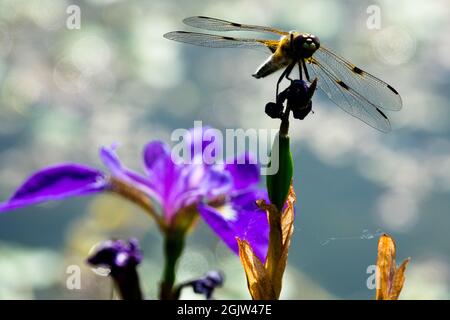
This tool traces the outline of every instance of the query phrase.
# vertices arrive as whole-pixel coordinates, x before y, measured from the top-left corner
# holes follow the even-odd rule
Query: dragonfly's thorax
[[[289,37],[290,35],[291,49],[293,54],[298,58],[310,58],[320,46],[320,42],[319,38],[314,35],[306,33],[290,32]]]

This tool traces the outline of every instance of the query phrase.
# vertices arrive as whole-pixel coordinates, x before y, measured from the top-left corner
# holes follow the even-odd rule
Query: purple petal
[[[264,197],[262,192],[258,191],[250,191],[231,199],[231,203],[220,208],[214,208],[205,204],[199,206],[200,213],[203,218],[220,238],[224,241],[231,250],[238,254],[238,247],[236,239],[247,240],[260,260],[264,263],[267,253],[269,238],[269,228],[267,216],[265,212],[256,206],[255,201]]]
[[[110,147],[102,147],[100,150],[100,157],[105,165],[110,171],[112,175],[117,178],[131,183],[141,190],[146,193],[151,197],[158,199],[159,198],[155,193],[153,189],[154,188],[153,184],[149,180],[149,179],[141,175],[136,172],[129,169],[122,165],[116,153],[116,147],[118,146],[114,145]]]
[[[141,263],[143,258],[141,249],[140,248],[137,239],[132,238],[127,242],[123,240],[108,240],[103,242],[98,246],[93,254],[91,254],[87,261],[91,264],[97,266],[107,266],[113,269],[125,269],[129,267],[133,267]]]
[[[226,194],[232,187],[232,179],[228,173],[220,170],[216,170],[212,167],[208,167],[201,165],[190,165],[184,167],[182,171],[186,173],[185,175],[181,175],[179,183],[178,193],[174,195],[175,203],[175,207],[179,208],[190,205],[203,199],[207,200],[211,200],[222,194]]]
[[[110,171],[112,175],[117,176],[122,175],[123,171],[122,165],[116,154],[117,145],[113,144],[112,146],[108,147],[101,147],[100,150],[99,155],[101,159],[105,165]]]
[[[163,201],[162,205],[165,210],[166,218],[170,220],[173,216],[180,208],[191,204],[200,200],[204,197],[212,196],[216,196],[220,193],[230,189],[231,184],[231,180],[230,176],[227,172],[215,170],[212,166],[206,166],[202,164],[186,163],[177,164],[172,157],[170,149],[165,143],[158,141],[154,141],[147,145],[144,152],[144,160],[149,177],[158,193]]]
[[[144,163],[150,175],[154,175],[161,171],[158,170],[164,170],[166,165],[169,161],[173,163],[171,160],[171,153],[169,148],[164,142],[160,141],[153,141],[148,143],[144,149]]]
[[[205,295],[206,299],[209,300],[212,298],[213,293],[217,287],[222,287],[224,280],[224,274],[219,271],[209,271],[204,277],[194,280],[186,284],[186,286],[192,286],[194,292],[196,293]]]
[[[225,169],[232,175],[234,188],[238,190],[247,188],[251,186],[255,185],[259,183],[260,175],[260,169],[257,163],[255,158],[247,153],[235,159],[234,158],[232,163],[226,164]]]
[[[207,164],[211,165],[216,156],[218,156],[223,146],[221,141],[222,137],[216,136],[214,129],[207,126],[195,126],[192,128],[184,135],[183,140],[186,145],[186,149],[190,151],[190,160],[196,163],[201,163],[208,162]],[[203,159],[204,156],[210,156],[213,159]],[[208,148],[207,154],[205,155],[204,154],[206,148]]]
[[[22,184],[8,201],[0,205],[0,211],[5,211],[26,206],[31,205],[50,200],[58,200],[70,197],[84,195],[102,191],[107,186],[107,182],[103,173],[95,169],[85,166],[77,164],[63,164],[45,168],[37,172],[30,177]]]
[[[222,170],[218,170],[212,167],[210,167],[205,176],[204,186],[205,190],[205,196],[209,199],[216,197],[222,194],[226,194],[232,188],[233,184],[233,180],[231,176],[228,172]]]
[[[154,141],[147,144],[144,150],[144,163],[147,171],[148,177],[154,189],[164,200],[168,195],[174,182],[176,181],[179,173],[176,166],[171,157],[171,152],[169,147],[164,143],[160,141]]]
[[[170,221],[181,208],[199,201],[204,198],[211,199],[225,193],[232,191],[233,187],[231,173],[217,166],[207,165],[200,162],[190,161],[186,163],[180,163],[173,157],[170,149],[165,143],[158,141],[153,141],[148,144],[144,151],[144,161],[148,175],[154,189],[160,197],[161,203],[166,219]],[[201,132],[193,133],[197,130],[193,129],[189,131],[193,138],[199,133],[201,138]]]

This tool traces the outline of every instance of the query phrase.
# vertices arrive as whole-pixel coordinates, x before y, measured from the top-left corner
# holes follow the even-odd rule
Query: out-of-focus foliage
[[[40,248],[31,249],[18,245],[2,243],[0,245],[0,275],[0,299],[32,299],[38,297],[46,297],[46,292],[57,286],[62,279],[61,268],[63,265],[61,258],[57,252],[51,250]]]
[[[170,134],[176,127],[190,128],[196,119],[217,128],[277,128],[280,124],[264,115],[264,104],[273,99],[276,76],[257,81],[250,76],[265,57],[263,53],[241,50],[211,50],[170,42],[161,36],[168,31],[188,28],[181,24],[182,18],[193,15],[207,15],[239,22],[276,26],[287,30],[296,29],[316,34],[324,44],[356,64],[393,85],[402,94],[404,110],[391,115],[393,131],[387,135],[377,132],[341,111],[318,92],[313,99],[313,113],[303,121],[292,123],[290,132],[295,168],[295,187],[298,197],[298,211],[282,298],[372,298],[375,292],[367,288],[368,266],[374,264],[377,229],[393,234],[403,254],[413,257],[401,298],[450,298],[449,208],[450,204],[450,91],[449,1],[445,0],[391,1],[264,1],[249,0],[189,1],[100,0],[52,1],[1,0],[0,5],[0,195],[3,200],[30,173],[43,166],[62,161],[74,161],[99,165],[96,154],[98,146],[121,142],[120,156],[130,167],[139,168],[141,146],[148,141],[159,137],[170,141]],[[6,248],[19,243],[31,258],[45,248],[60,262],[52,265],[57,269],[46,277],[45,298],[111,297],[111,286],[107,279],[95,274],[83,262],[89,251],[98,242],[112,236],[122,238],[137,236],[142,242],[145,260],[140,269],[146,294],[155,298],[161,263],[161,241],[152,223],[139,209],[113,197],[103,196],[29,208],[0,215],[0,239]],[[201,223],[190,239],[180,267],[180,280],[195,278],[212,269],[223,269],[227,276],[225,286],[217,291],[216,297],[248,298],[244,275],[237,257],[229,253]],[[82,290],[66,289],[66,268],[73,264],[82,267]],[[81,7],[81,30],[66,29],[67,7],[72,3]],[[379,6],[381,17],[380,29],[368,29],[367,24],[369,5]],[[26,282],[22,263],[8,260],[2,250],[0,261],[22,275],[16,285]],[[22,297],[40,297],[41,287],[32,276]],[[12,297],[17,290],[1,284],[1,297]],[[31,262],[34,270],[51,271],[46,262]],[[6,281],[5,271],[0,271],[0,284]],[[23,252],[15,247],[8,252]]]

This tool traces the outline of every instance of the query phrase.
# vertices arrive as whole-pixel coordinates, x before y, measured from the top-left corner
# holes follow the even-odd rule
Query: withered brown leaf
[[[291,237],[294,229],[294,205],[296,198],[292,185],[290,191],[287,201],[287,203],[282,213],[272,204],[268,204],[264,201],[258,201],[258,206],[267,212],[270,228],[270,240],[267,258],[264,265],[254,253],[248,242],[237,239],[239,248],[239,255],[246,274],[249,292],[254,300],[271,300],[278,299],[281,292],[283,275],[286,267]]]
[[[396,246],[394,241],[388,234],[383,234],[380,238],[378,244],[378,252],[376,276],[376,300],[397,300],[403,287],[405,279],[404,273],[410,260],[408,257],[398,268],[396,264]]]

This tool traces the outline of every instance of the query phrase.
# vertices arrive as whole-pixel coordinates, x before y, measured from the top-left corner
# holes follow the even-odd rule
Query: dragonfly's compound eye
[[[314,52],[320,47],[320,42],[318,38],[316,36],[308,34],[301,34],[295,39],[294,40],[294,45],[297,50],[302,57],[307,58],[311,57]]]
[[[307,38],[303,43],[303,48],[304,48],[308,50],[314,50],[316,49],[316,45],[311,38]]]

